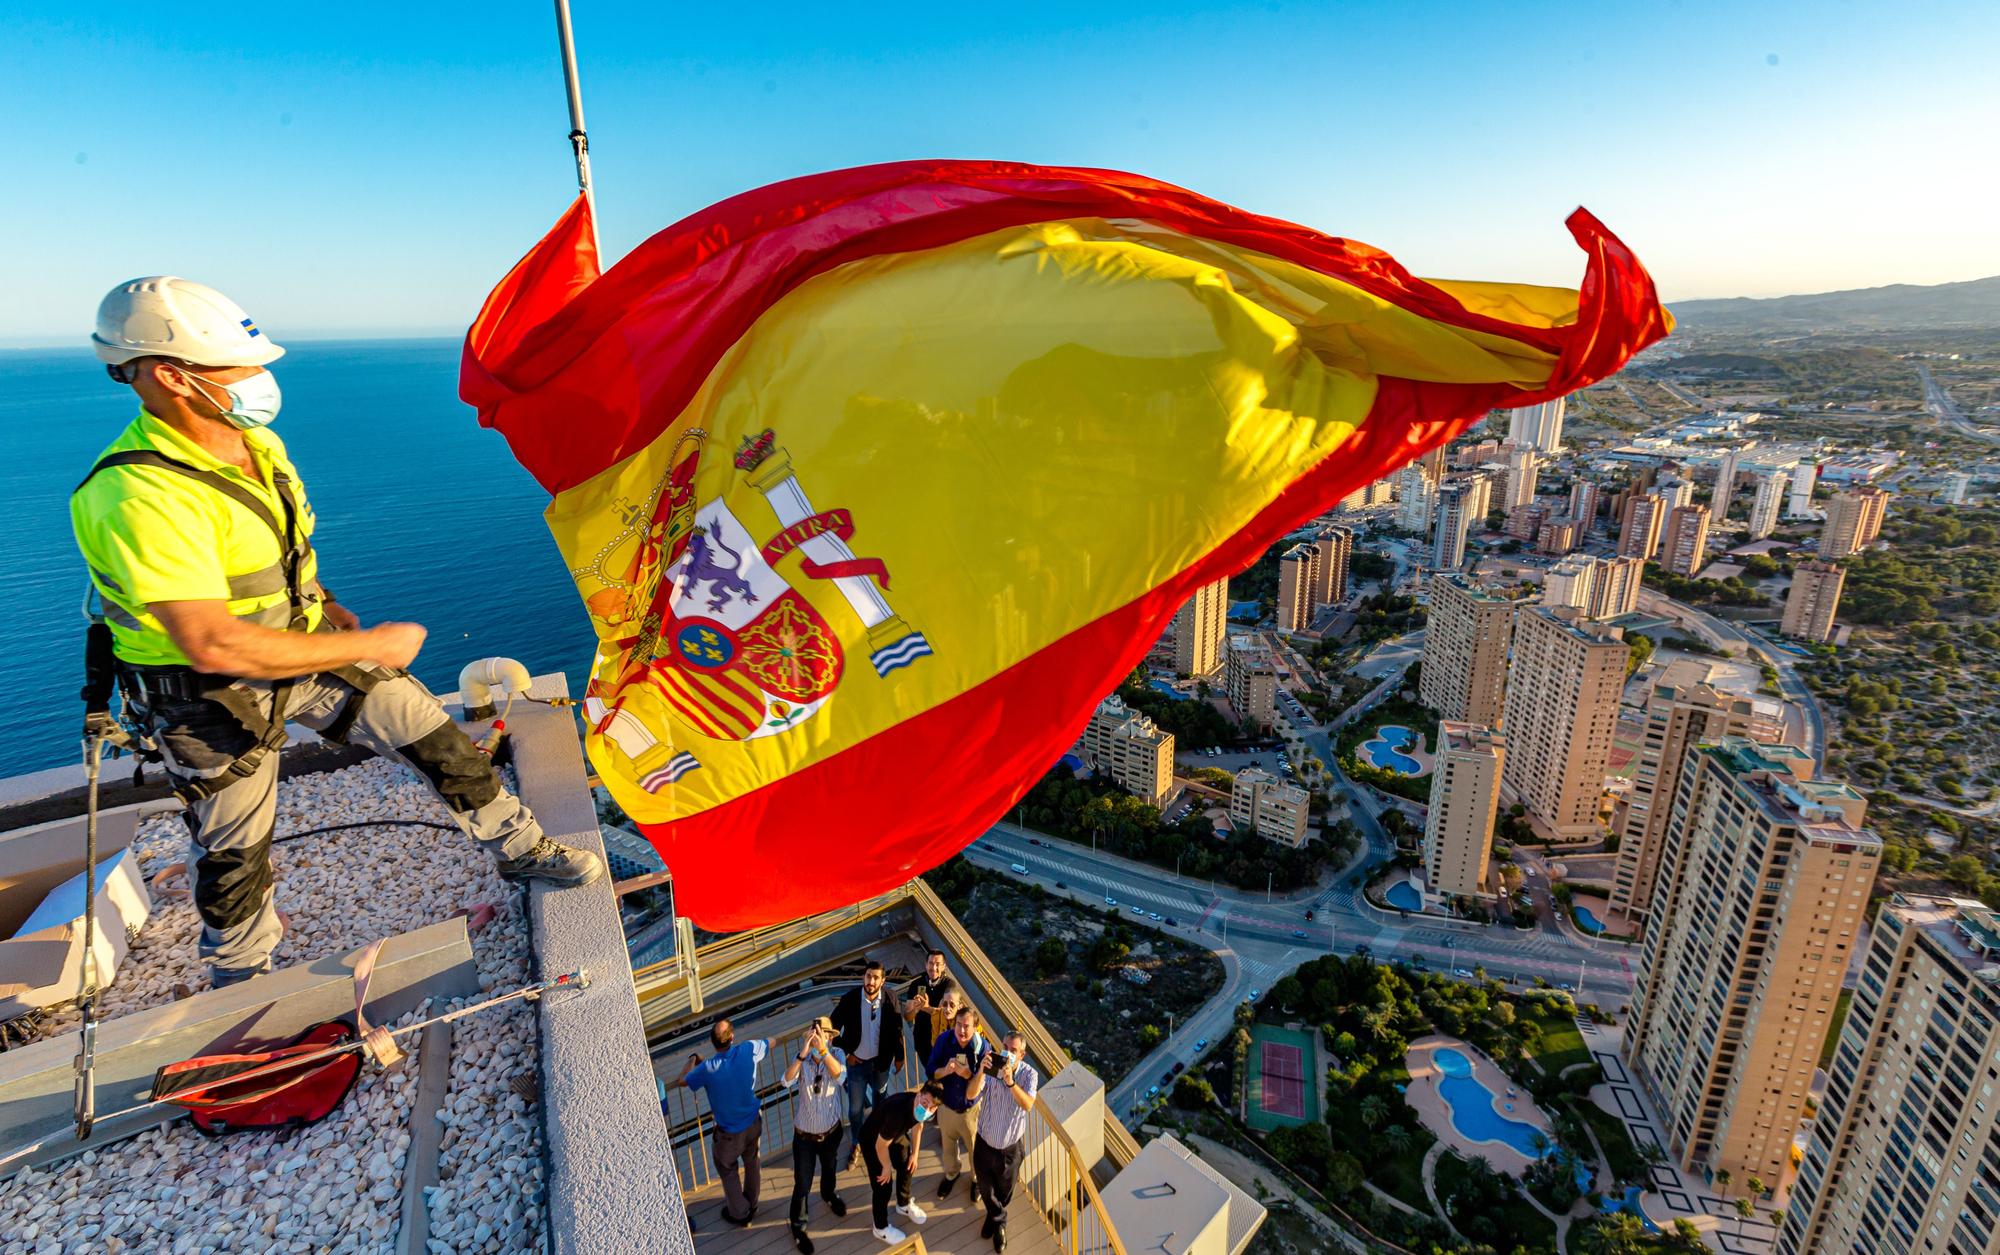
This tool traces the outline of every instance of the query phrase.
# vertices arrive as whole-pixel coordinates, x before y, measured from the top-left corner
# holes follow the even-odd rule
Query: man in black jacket
[[[884,966],[877,960],[866,962],[861,988],[849,991],[837,1001],[831,1017],[838,1035],[836,1043],[848,1062],[845,1078],[851,1144],[846,1163],[851,1167],[861,1152],[861,1128],[872,1108],[887,1094],[889,1074],[904,1068],[906,1047],[901,1007],[893,991],[887,986]]]

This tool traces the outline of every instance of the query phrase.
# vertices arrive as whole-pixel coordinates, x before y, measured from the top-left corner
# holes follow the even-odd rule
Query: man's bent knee
[[[249,847],[204,851],[196,861],[193,896],[197,910],[206,926],[221,932],[240,925],[258,915],[272,887],[273,877],[269,856],[270,841],[269,837]]]
[[[480,751],[457,724],[448,720],[424,736],[397,748],[396,752],[417,770],[452,810],[461,814],[477,810],[495,800],[501,794],[502,786],[490,758]]]

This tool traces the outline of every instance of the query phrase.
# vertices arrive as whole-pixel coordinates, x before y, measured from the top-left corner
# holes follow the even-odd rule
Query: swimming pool
[[[1398,880],[1385,891],[1385,898],[1391,906],[1408,911],[1421,911],[1422,906],[1421,894],[1413,884],[1407,880]]]
[[[1598,934],[1605,932],[1605,926],[1588,908],[1581,905],[1572,905],[1572,912],[1579,927],[1589,933]]]
[[[1398,725],[1384,725],[1376,730],[1378,735],[1358,747],[1365,759],[1375,767],[1408,775],[1417,775],[1423,766],[1418,760],[1403,751],[1415,747],[1417,738],[1409,728]]]
[[[1439,1088],[1449,1108],[1452,1124],[1460,1133],[1474,1141],[1504,1143],[1531,1160],[1545,1153],[1537,1145],[1537,1138],[1547,1142],[1547,1135],[1528,1123],[1506,1117],[1496,1108],[1496,1095],[1483,1083],[1472,1076],[1472,1061],[1463,1053],[1447,1046],[1434,1050],[1434,1058],[1442,1075]]]
[[[1616,1202],[1607,1199],[1601,1210],[1602,1215],[1623,1211],[1633,1215],[1640,1219],[1645,1230],[1650,1233],[1661,1233],[1659,1226],[1646,1215],[1638,1203],[1643,1187],[1631,1186],[1626,1189],[1623,1199]]]
[[[1172,698],[1179,700],[1187,700],[1187,695],[1174,687],[1170,682],[1154,677],[1151,681],[1151,686],[1158,691]]]

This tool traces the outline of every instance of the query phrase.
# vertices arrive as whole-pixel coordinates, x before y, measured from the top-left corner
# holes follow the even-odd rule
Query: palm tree
[[[1582,1236],[1582,1248],[1590,1255],[1626,1255],[1639,1249],[1645,1237],[1644,1227],[1640,1220],[1628,1212],[1618,1211],[1601,1216],[1585,1230]]]
[[[1749,1191],[1752,1198],[1757,1198],[1762,1196],[1767,1188],[1765,1184],[1758,1176],[1752,1175],[1746,1179],[1746,1187]]]
[[[1727,1169],[1718,1169],[1712,1175],[1713,1182],[1718,1189],[1726,1192],[1728,1187],[1733,1182],[1733,1174]]]
[[[1739,1218],[1739,1236],[1741,1236],[1743,1223],[1754,1216],[1754,1202],[1748,1196],[1734,1200],[1734,1206]]]
[[[1536,1130],[1530,1135],[1530,1144],[1537,1157],[1545,1157],[1553,1145],[1552,1140],[1543,1132]]]
[[[1410,1149],[1414,1141],[1414,1136],[1408,1128],[1400,1124],[1390,1126],[1380,1134],[1385,1145],[1393,1152],[1400,1155]]]
[[[1358,1115],[1364,1125],[1371,1130],[1381,1124],[1388,1114],[1388,1105],[1380,1095],[1372,1094],[1361,1100],[1358,1109]]]

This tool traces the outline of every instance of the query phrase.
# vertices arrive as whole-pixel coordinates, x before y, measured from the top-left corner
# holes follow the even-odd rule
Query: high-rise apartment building
[[[1952,472],[1946,475],[1941,496],[1945,504],[1956,505],[1965,504],[1972,477],[1967,472]]]
[[[1587,555],[1571,554],[1549,567],[1544,575],[1541,603],[1551,608],[1572,607],[1588,612],[1597,562]]]
[[[1597,483],[1579,478],[1572,483],[1569,500],[1568,515],[1577,522],[1579,540],[1595,529],[1597,519],[1603,504],[1603,495]]]
[[[1790,494],[1786,508],[1786,516],[1794,519],[1811,517],[1813,511],[1812,500],[1818,474],[1817,463],[1802,460],[1790,473]]]
[[[1459,477],[1468,487],[1465,509],[1470,527],[1481,527],[1492,511],[1492,496],[1495,480],[1494,476],[1484,471],[1474,470]]]
[[[1836,560],[1851,556],[1868,547],[1879,535],[1886,512],[1889,495],[1883,488],[1863,484],[1837,493],[1828,502],[1825,522],[1819,541],[1818,554],[1821,559]]]
[[[1310,539],[1300,541],[1285,552],[1280,559],[1280,583],[1276,615],[1278,628],[1283,631],[1303,631],[1310,628],[1319,607],[1339,602],[1346,596],[1352,546],[1352,533],[1345,528],[1329,525],[1319,527]]]
[[[1559,448],[1565,414],[1565,398],[1558,398],[1541,404],[1506,411],[1509,418],[1508,442],[1521,449],[1530,449],[1541,452],[1554,452]]]
[[[1547,510],[1542,504],[1531,502],[1509,508],[1502,530],[1505,535],[1529,544],[1536,540],[1547,516]]]
[[[1237,828],[1253,828],[1261,837],[1295,848],[1304,847],[1308,834],[1310,796],[1303,788],[1252,766],[1236,774],[1232,784],[1228,814]]]
[[[1498,728],[1501,724],[1507,680],[1507,656],[1514,628],[1515,602],[1487,590],[1461,574],[1438,573],[1431,578],[1426,637],[1419,675],[1419,700],[1448,720]]]
[[[1774,531],[1780,516],[1780,510],[1786,490],[1787,477],[1784,471],[1773,471],[1759,479],[1748,522],[1749,538],[1754,541],[1768,537]]]
[[[1774,1247],[1775,1255],[1811,1255],[1818,1252],[1896,1252],[1900,1255],[1993,1255],[2000,1250],[2000,978],[2000,919],[1979,900],[1897,895],[1880,911],[1828,1072],[1829,1078]]]
[[[1571,553],[1576,547],[1580,538],[1579,525],[1571,518],[1561,517],[1543,521],[1535,539],[1536,550],[1545,555],[1559,557]]]
[[[1525,607],[1518,616],[1506,696],[1506,725],[1510,746],[1502,776],[1509,793],[1547,828],[1566,838],[1595,834],[1629,653],[1619,628],[1584,618],[1575,608]]]
[[[1467,484],[1457,481],[1449,481],[1439,487],[1429,565],[1437,571],[1456,571],[1464,561],[1468,531],[1472,521],[1469,511],[1471,489]]]
[[[1395,526],[1399,531],[1416,535],[1426,535],[1430,531],[1435,502],[1437,480],[1427,471],[1424,459],[1406,466],[1394,476],[1397,493],[1397,509],[1395,515]]]
[[[1685,1170],[1731,1173],[1738,1190],[1753,1176],[1772,1184],[1783,1178],[1882,849],[1876,837],[1861,827],[1866,800],[1847,785],[1812,779],[1810,756],[1791,746],[1764,746],[1734,737],[1693,750],[1684,766],[1659,864],[1651,916],[1627,1024],[1626,1062],[1655,1100],[1675,1162]]]
[[[1676,475],[1662,478],[1654,493],[1665,502],[1665,513],[1670,514],[1672,510],[1686,507],[1692,500],[1693,485],[1691,481]]]
[[[1518,447],[1507,455],[1505,476],[1500,507],[1504,512],[1533,503],[1538,476],[1538,465],[1535,451]]]
[[[1314,542],[1319,549],[1321,558],[1315,595],[1320,605],[1337,604],[1347,598],[1353,545],[1353,531],[1337,525],[1324,525],[1317,530]]]
[[[1651,494],[1630,496],[1624,506],[1617,551],[1619,556],[1637,557],[1644,561],[1651,561],[1658,549],[1666,512],[1666,504],[1660,496]]]
[[[1669,664],[1656,679],[1646,699],[1643,733],[1627,801],[1610,903],[1636,925],[1643,925],[1654,895],[1660,854],[1685,761],[1692,747],[1732,736],[1756,739],[1761,726],[1754,698],[1721,691],[1708,682],[1714,668],[1696,659],[1681,659]]]
[[[1175,644],[1175,663],[1177,671],[1194,678],[1212,677],[1221,669],[1223,647],[1227,632],[1228,580],[1224,578],[1198,588],[1176,615],[1174,622]]]
[[[1276,718],[1275,699],[1277,680],[1276,664],[1268,648],[1253,634],[1239,634],[1231,638],[1225,660],[1225,668],[1229,701],[1239,720],[1253,726],[1267,728],[1274,726]]]
[[[1541,604],[1547,608],[1575,607],[1592,619],[1610,619],[1635,612],[1644,563],[1638,558],[1596,558],[1581,554],[1571,554],[1551,566],[1545,574]]]
[[[1636,612],[1644,571],[1644,560],[1637,557],[1614,557],[1598,560],[1595,570],[1588,616],[1597,619],[1613,619]]]
[[[1711,498],[1711,510],[1717,526],[1726,523],[1735,488],[1736,475],[1740,449],[1750,446],[1732,446],[1725,450],[1718,462],[1716,470],[1716,479]]]
[[[1836,614],[1844,585],[1845,571],[1840,566],[1825,562],[1803,562],[1795,567],[1781,623],[1781,634],[1819,642],[1830,640],[1834,634]]]
[[[1425,833],[1426,887],[1431,894],[1465,897],[1493,896],[1485,884],[1506,746],[1505,737],[1486,726],[1446,720],[1437,727],[1434,764]]]
[[[1661,562],[1667,571],[1690,577],[1695,576],[1706,563],[1709,522],[1709,511],[1707,505],[1691,504],[1675,508],[1669,515],[1661,546]]]
[[[1281,555],[1279,567],[1279,587],[1276,606],[1276,625],[1280,631],[1291,632],[1302,631],[1310,627],[1316,605],[1314,594],[1319,581],[1320,551],[1316,545],[1302,541],[1292,546]]]
[[[1085,756],[1098,771],[1106,774],[1127,791],[1158,806],[1171,788],[1175,739],[1172,733],[1160,730],[1149,717],[1128,707],[1115,693],[1102,701],[1086,727],[1082,741]]]
[[[1393,487],[1390,479],[1384,478],[1369,482],[1356,489],[1341,500],[1336,509],[1342,512],[1349,512],[1390,503],[1393,499]]]

